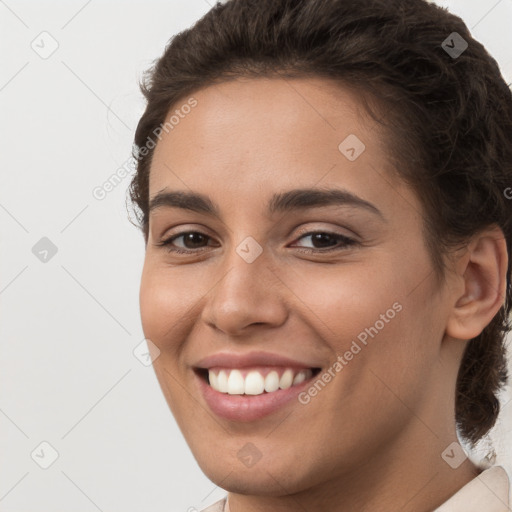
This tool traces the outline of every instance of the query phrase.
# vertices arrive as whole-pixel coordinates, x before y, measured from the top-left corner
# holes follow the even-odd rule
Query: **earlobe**
[[[508,261],[505,237],[501,229],[497,226],[488,229],[476,235],[467,246],[467,250],[457,263],[457,274],[462,282],[463,293],[454,297],[455,302],[447,323],[446,334],[451,337],[458,339],[469,340],[478,336],[491,321],[504,304],[506,291],[506,276]]]

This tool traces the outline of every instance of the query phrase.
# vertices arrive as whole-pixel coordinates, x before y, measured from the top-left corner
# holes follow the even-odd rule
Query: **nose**
[[[226,257],[223,275],[207,295],[208,299],[203,310],[203,319],[209,325],[231,336],[240,336],[256,325],[264,325],[268,328],[280,326],[285,322],[288,314],[284,295],[287,289],[279,278],[276,271],[266,257],[265,250],[253,261],[249,263],[234,250]]]

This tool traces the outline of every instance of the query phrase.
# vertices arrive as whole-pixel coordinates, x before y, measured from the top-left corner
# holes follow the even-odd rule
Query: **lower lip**
[[[257,395],[232,395],[216,391],[200,376],[194,372],[201,392],[206,402],[215,415],[233,421],[248,422],[257,420],[269,415],[285,406],[295,399],[297,406],[299,403],[297,396],[302,391],[310,385],[315,376],[299,384],[286,389],[280,389],[274,392]]]

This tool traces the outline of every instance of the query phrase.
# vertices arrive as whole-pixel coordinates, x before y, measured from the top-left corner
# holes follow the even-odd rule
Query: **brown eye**
[[[169,251],[180,253],[187,253],[196,252],[196,250],[205,247],[204,243],[208,241],[211,237],[203,233],[196,231],[189,231],[176,234],[158,244],[160,246],[166,246]],[[175,241],[183,238],[182,242],[183,246],[179,247],[174,246]]]
[[[321,231],[315,231],[303,234],[298,240],[307,238],[311,238],[313,244],[313,248],[302,247],[300,252],[317,253],[323,253],[338,250],[346,249],[347,247],[357,245],[356,241],[341,234]],[[182,254],[189,254],[200,251],[208,246],[208,241],[211,237],[201,232],[195,231],[189,231],[176,234],[156,245],[165,246],[171,252]],[[176,241],[182,238],[181,245],[176,246]]]
[[[346,247],[356,245],[356,241],[341,234],[321,231],[307,232],[298,239],[299,240],[310,237],[314,246],[313,248],[304,248],[306,252],[328,252],[334,250],[342,250]]]

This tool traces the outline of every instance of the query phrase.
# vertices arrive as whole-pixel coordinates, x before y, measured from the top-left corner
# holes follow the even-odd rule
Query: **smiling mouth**
[[[312,379],[321,372],[321,368],[264,367],[246,368],[231,368],[216,367],[208,369],[200,368],[195,368],[196,374],[210,386],[215,391],[228,395],[244,395],[255,396],[273,393],[277,391],[287,389]]]

